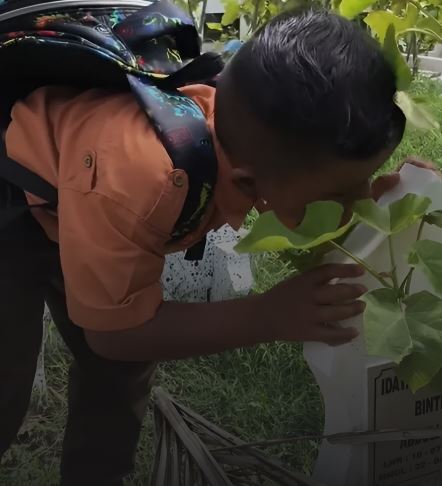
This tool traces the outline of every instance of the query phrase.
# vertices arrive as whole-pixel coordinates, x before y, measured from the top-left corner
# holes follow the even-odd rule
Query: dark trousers
[[[86,343],[82,329],[73,324],[68,316],[59,259],[58,246],[49,240],[34,219],[29,215],[19,219],[0,232],[0,458],[14,440],[28,408],[42,335],[42,320],[45,301],[49,307],[55,324],[74,357],[74,361],[69,374],[68,399],[68,417],[62,451],[61,473],[63,486],[115,486],[124,484],[121,479],[132,470],[135,453],[155,365],[148,363],[113,362],[100,358],[92,352]]]

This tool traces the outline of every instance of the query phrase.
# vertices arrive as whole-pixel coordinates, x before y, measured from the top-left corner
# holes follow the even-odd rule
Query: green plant
[[[366,15],[364,19],[366,25],[381,44],[386,58],[396,73],[397,91],[394,100],[404,113],[408,121],[418,128],[423,129],[438,129],[439,125],[424,107],[424,97],[413,97],[407,94],[413,79],[413,74],[401,52],[402,40],[413,38],[431,39],[442,42],[442,25],[432,14],[431,8],[427,8],[428,3],[421,4],[414,0],[400,2],[394,0],[395,11],[373,10]],[[241,17],[244,17],[252,32],[275,15],[287,8],[305,3],[305,0],[223,0],[225,11],[220,24],[213,24],[211,28],[220,29],[231,24]],[[332,2],[332,6],[343,16],[352,19],[360,15],[375,4],[377,0],[339,0]],[[328,6],[328,0],[314,0],[308,4]]]
[[[287,9],[302,6],[313,6],[327,8],[335,10],[345,17],[359,21],[361,25],[369,28],[371,33],[382,43],[387,29],[390,24],[394,25],[397,36],[398,44],[405,53],[408,61],[411,56],[413,60],[413,70],[417,71],[418,54],[430,50],[436,42],[442,42],[442,26],[440,19],[442,15],[440,0],[223,0],[225,11],[222,22],[211,27],[219,30],[233,23],[242,16],[249,28],[249,34],[253,32],[274,16]]]
[[[397,91],[395,97],[395,102],[401,109],[410,123],[419,129],[428,130],[439,128],[439,124],[424,107],[425,97],[411,97],[408,92],[413,79],[412,73],[405,59],[401,53],[399,41],[401,35],[418,31],[437,36],[438,34],[426,29],[425,24],[420,24],[417,7],[411,3],[407,8],[407,19],[401,19],[388,12],[373,12],[366,17],[366,22],[369,22],[382,45],[385,57],[396,73],[396,83]],[[366,7],[369,2],[374,3],[370,0],[343,0],[339,6],[341,14],[351,18]]]
[[[324,1],[318,0],[231,0],[223,0],[225,11],[222,21],[222,25],[226,26],[232,23],[241,17],[243,17],[248,28],[249,35],[254,32],[273,17],[278,14],[288,9],[308,5],[325,6]]]
[[[336,5],[341,15],[351,19],[358,18],[366,24],[374,36],[382,43],[385,37],[387,30],[390,25],[394,26],[398,44],[406,55],[407,61],[411,58],[413,59],[413,72],[417,73],[418,63],[418,54],[430,50],[436,42],[442,42],[442,25],[439,20],[441,16],[441,6],[439,0],[342,0]]]
[[[364,313],[364,337],[368,354],[387,358],[396,363],[399,377],[405,381],[413,392],[433,381],[438,381],[442,365],[442,243],[421,239],[425,223],[442,228],[442,211],[429,212],[431,199],[413,194],[408,194],[401,199],[385,207],[380,206],[372,200],[359,201],[355,204],[353,217],[346,225],[340,226],[343,210],[339,203],[331,201],[319,201],[308,205],[303,221],[296,229],[290,230],[282,224],[272,212],[262,214],[248,235],[238,243],[236,249],[240,252],[253,252],[291,250],[307,250],[328,244],[328,248],[337,250],[361,265],[378,281],[380,287],[370,291],[364,297],[366,307]],[[362,223],[385,235],[389,242],[390,269],[374,269],[365,261],[359,258],[337,241],[357,223]],[[407,258],[409,269],[402,277],[398,274],[394,246],[394,236],[414,225],[418,226],[416,241],[410,246]],[[426,291],[411,294],[410,289],[415,267],[423,272],[434,290],[434,294]]]
[[[207,28],[223,32],[225,41],[229,39],[225,36],[232,37],[239,37],[239,32],[233,32],[232,27],[241,17],[244,21],[247,31],[242,33],[242,37],[247,37],[258,29],[272,18],[280,13],[297,7],[312,6],[329,8],[329,0],[221,0],[224,7],[224,13],[220,22],[207,24]]]
[[[201,36],[203,34],[205,22],[207,5],[207,0],[173,0],[176,5],[189,14],[195,25]]]

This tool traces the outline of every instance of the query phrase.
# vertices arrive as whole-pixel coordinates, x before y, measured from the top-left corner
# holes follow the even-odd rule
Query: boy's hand
[[[376,201],[386,192],[392,189],[399,183],[400,179],[400,174],[397,172],[378,177],[372,184],[371,189],[372,194],[372,198]],[[405,164],[410,164],[418,167],[427,169],[432,170],[437,173],[439,173],[439,170],[435,164],[431,162],[420,159],[416,157],[409,157],[403,161],[397,169],[398,172]]]
[[[356,300],[368,290],[360,284],[339,283],[332,285],[329,281],[339,278],[352,278],[362,276],[365,271],[360,266],[347,264],[326,264],[281,283],[262,296],[262,318],[267,320],[268,326],[272,326],[275,333],[274,338],[278,340],[295,341],[318,341],[333,345],[343,344],[357,337],[358,331],[354,328],[344,328],[339,325],[340,321],[356,316],[362,313],[364,309],[364,303]]]
[[[98,355],[108,360],[127,361],[164,361],[206,355],[240,347],[281,340],[290,341],[319,341],[334,345],[346,343],[358,335],[355,328],[341,328],[339,321],[358,315],[363,311],[364,305],[356,300],[367,290],[362,285],[342,283],[330,286],[330,281],[337,278],[349,278],[361,276],[364,270],[357,265],[329,264],[317,268],[304,274],[285,281],[264,294],[254,295],[247,298],[208,303],[191,303],[163,302],[154,318],[138,326],[118,331],[97,331],[85,330],[85,338],[90,348]]]

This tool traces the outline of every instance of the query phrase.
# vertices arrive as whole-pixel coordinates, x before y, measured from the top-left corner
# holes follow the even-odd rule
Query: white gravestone
[[[304,355],[316,378],[324,398],[325,410],[325,434],[329,434],[397,428],[408,429],[442,425],[442,394],[427,387],[414,395],[396,377],[393,365],[384,359],[367,356],[361,334],[353,343],[337,347],[331,347],[318,343],[305,343]],[[315,467],[314,478],[328,486],[442,486],[442,439],[428,440],[393,441],[359,445],[333,444],[323,441]],[[408,193],[422,194],[431,197],[433,201],[432,209],[442,209],[442,182],[433,172],[406,165],[401,172],[401,184],[382,198],[381,203],[389,203]],[[388,246],[386,238],[361,225],[352,232],[344,246],[378,270],[390,269]],[[404,277],[407,269],[406,258],[407,249],[416,238],[417,228],[413,227],[394,238],[394,244],[399,277]],[[431,290],[427,280],[416,270],[411,291]],[[427,224],[422,237],[442,241],[442,230]],[[370,289],[379,288],[379,283],[368,274],[359,280]],[[362,333],[362,316],[343,323],[358,328]],[[336,261],[343,261],[340,255],[333,254],[330,259]]]
[[[211,302],[225,300],[246,295],[250,292],[253,282],[249,256],[237,254],[233,249],[239,238],[239,233],[235,232],[230,226],[225,225],[216,232],[212,231],[207,236],[206,248],[203,259],[195,262],[184,260],[185,252],[180,252],[166,256],[166,262],[162,278],[163,290],[165,300],[174,300],[184,302]]]
[[[404,383],[397,379],[392,365],[386,364],[369,368],[368,373],[369,392],[368,396],[370,413],[369,424],[373,429],[398,428],[406,429],[410,427],[421,428],[442,424],[442,392],[429,389],[417,392],[413,397]],[[442,450],[442,438],[420,439],[410,439],[393,442],[382,442],[373,444],[369,452],[369,477],[374,485],[413,485],[438,486],[441,482]]]

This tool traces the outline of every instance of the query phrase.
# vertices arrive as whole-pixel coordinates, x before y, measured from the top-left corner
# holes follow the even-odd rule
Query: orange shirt
[[[171,160],[156,135],[147,117],[130,93],[105,90],[80,91],[64,87],[45,87],[35,91],[24,101],[16,104],[12,112],[12,121],[6,133],[6,143],[9,156],[40,175],[59,189],[58,215],[35,209],[34,214],[50,238],[59,242],[69,315],[78,326],[94,330],[122,330],[140,325],[154,316],[162,300],[161,278],[165,254],[189,247],[210,230],[229,222],[234,229],[239,227],[253,202],[240,193],[231,180],[231,168],[214,136],[219,166],[214,197],[200,228],[177,244],[168,244],[170,234],[181,211],[187,192],[187,176],[182,170],[174,170]],[[182,90],[197,102],[205,114],[213,135],[214,103],[214,88],[195,84]],[[34,196],[28,195],[30,203],[38,202]]]

